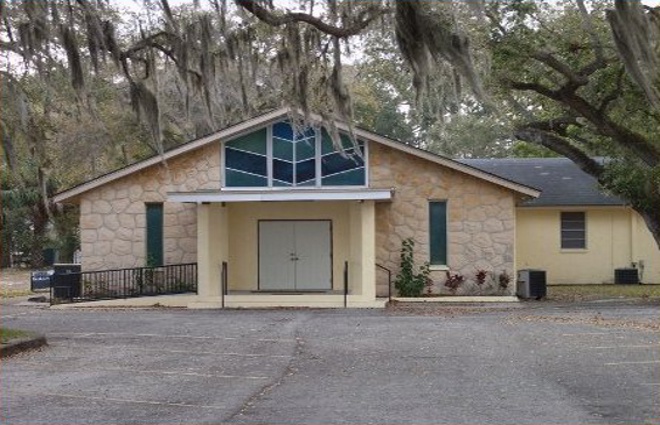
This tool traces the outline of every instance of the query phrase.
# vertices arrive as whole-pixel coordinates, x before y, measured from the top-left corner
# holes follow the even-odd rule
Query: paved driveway
[[[46,332],[50,346],[40,352],[28,353],[2,361],[0,420],[8,424],[139,423],[475,423],[511,424],[530,423],[659,423],[660,369],[657,305],[610,303],[566,307],[550,303],[527,303],[518,306],[460,307],[451,306],[400,308],[388,311],[318,310],[229,311],[145,310],[47,310],[5,305],[2,311],[2,325]]]

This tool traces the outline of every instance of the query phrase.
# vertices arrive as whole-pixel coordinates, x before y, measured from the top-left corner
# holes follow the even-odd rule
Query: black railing
[[[221,299],[222,301],[221,306],[224,310],[225,306],[225,299],[228,294],[228,263],[226,262],[222,262],[221,269],[221,289],[222,295]]]
[[[388,301],[392,302],[391,301],[392,297],[392,283],[391,285],[392,279],[392,274],[391,270],[379,264],[375,264],[377,268],[378,268],[386,272],[388,276]]]
[[[343,300],[344,308],[347,308],[348,286],[348,275],[349,277],[348,261],[345,261],[344,265],[343,276]]]
[[[75,302],[114,299],[119,299],[135,297],[197,292],[197,263],[189,263],[152,267],[147,267],[67,273],[53,275],[50,296],[50,303]]]

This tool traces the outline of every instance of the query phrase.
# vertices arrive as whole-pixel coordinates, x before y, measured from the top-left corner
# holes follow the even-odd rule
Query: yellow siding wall
[[[633,218],[631,226],[634,237],[634,242],[632,246],[632,261],[639,263],[643,262],[643,270],[641,270],[642,281],[645,283],[651,283],[660,284],[660,250],[648,229],[643,219],[637,213],[632,213]]]
[[[519,269],[531,268],[546,270],[549,284],[573,284],[612,283],[614,279],[614,268],[629,267],[633,261],[644,260],[645,266],[644,280],[648,283],[660,282],[660,253],[645,227],[635,230],[635,222],[642,222],[637,215],[629,209],[618,207],[603,208],[564,209],[552,208],[519,208],[516,213],[516,262]],[[586,211],[587,249],[560,249],[560,215],[561,211]]]
[[[345,261],[349,260],[349,202],[343,202],[248,202],[228,204],[229,232],[229,260],[228,279],[231,290],[257,290],[258,274],[258,220],[275,220],[279,219],[294,220],[304,220],[323,219],[332,221],[333,289],[343,289],[343,266]]]

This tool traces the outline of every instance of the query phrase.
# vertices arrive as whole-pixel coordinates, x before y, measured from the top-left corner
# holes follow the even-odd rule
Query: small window
[[[561,249],[586,249],[586,216],[585,212],[561,212]]]
[[[429,229],[430,251],[430,265],[447,265],[447,205],[446,201],[431,201],[429,204]]]
[[[159,266],[163,265],[163,203],[146,203],[146,265],[149,267]]]

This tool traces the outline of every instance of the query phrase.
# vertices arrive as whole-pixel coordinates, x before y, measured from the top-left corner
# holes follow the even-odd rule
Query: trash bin
[[[54,270],[47,270],[43,271],[33,271],[31,274],[30,286],[30,290],[34,292],[35,291],[41,289],[49,289],[51,285],[51,280],[53,273],[54,275]]]
[[[81,267],[79,264],[63,264],[54,264],[54,273],[52,277],[52,297],[58,299],[71,299],[80,297],[81,293],[81,275],[80,277]]]

